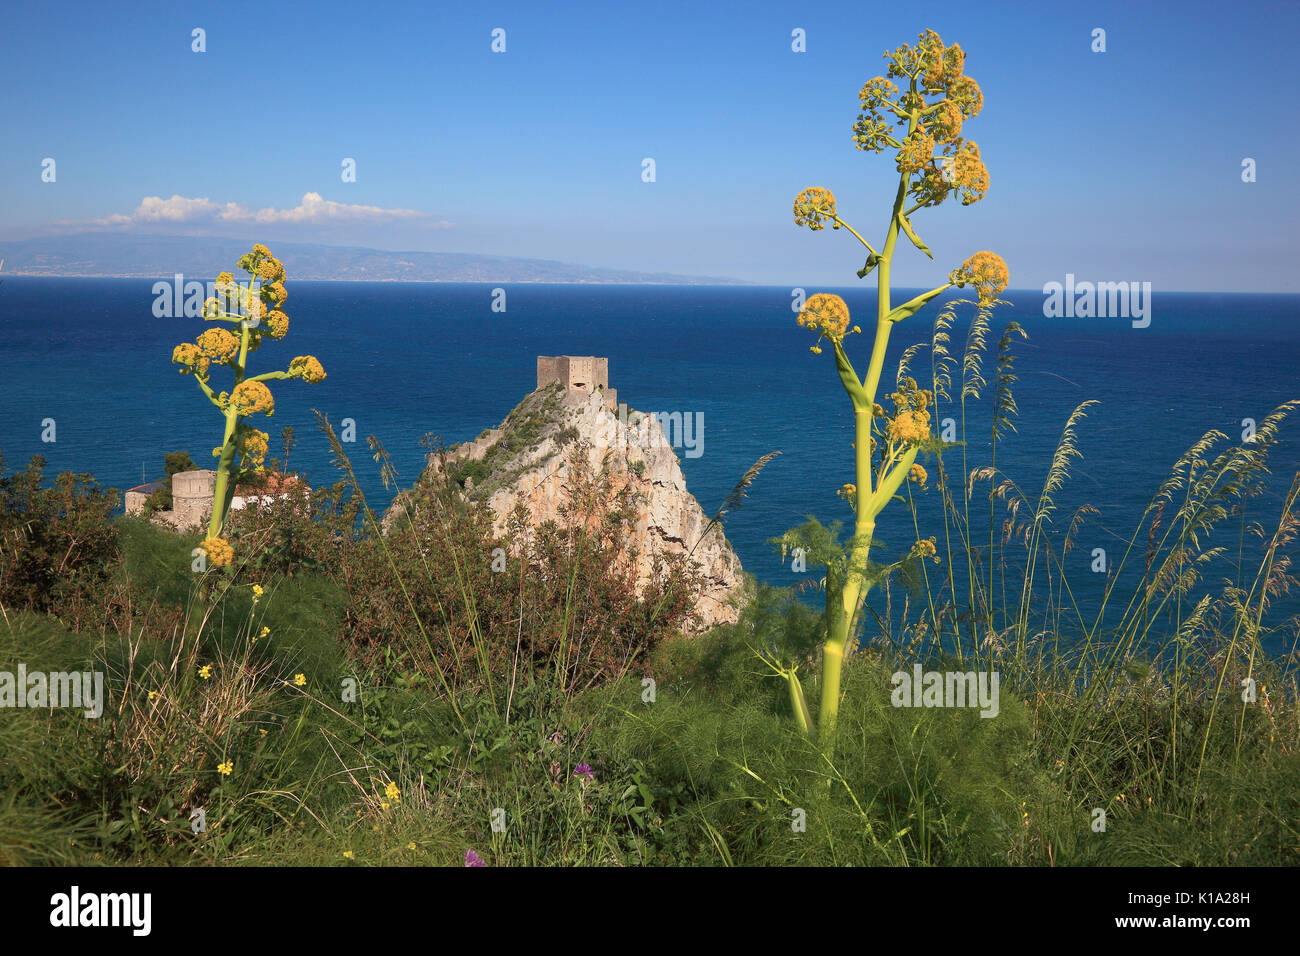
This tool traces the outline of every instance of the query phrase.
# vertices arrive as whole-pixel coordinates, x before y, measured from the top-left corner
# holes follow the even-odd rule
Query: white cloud
[[[296,207],[280,209],[269,207],[254,211],[236,202],[216,203],[207,198],[187,198],[177,194],[168,199],[157,196],[145,197],[131,214],[116,214],[89,221],[89,225],[104,227],[123,227],[154,224],[252,223],[267,224],[380,223],[404,220],[431,220],[426,224],[433,228],[450,228],[453,224],[444,220],[432,221],[428,213],[403,208],[387,209],[382,207],[341,203],[323,198],[318,192],[307,192]]]

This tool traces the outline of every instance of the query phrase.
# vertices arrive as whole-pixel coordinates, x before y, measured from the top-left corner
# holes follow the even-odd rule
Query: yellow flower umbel
[[[319,360],[312,356],[299,356],[292,360],[289,367],[290,377],[298,377],[310,384],[317,384],[325,378],[326,374]]]
[[[226,363],[238,353],[240,346],[240,339],[225,329],[209,329],[198,336],[197,343],[199,350],[210,359],[218,363]]]
[[[937,553],[937,548],[934,537],[917,541],[913,546],[911,550],[911,555],[923,559],[928,558],[932,559],[935,563],[939,563],[940,560]]]
[[[834,221],[836,214],[836,199],[830,190],[818,187],[811,187],[804,190],[796,197],[793,208],[796,225],[805,225],[813,231],[821,230],[827,221]]]
[[[819,332],[818,344],[823,336],[838,346],[849,332],[850,314],[847,305],[840,296],[832,294],[816,294],[808,298],[797,319],[798,325]],[[810,348],[815,353],[820,353],[820,345],[815,345]]]
[[[1003,259],[996,254],[988,251],[981,251],[968,258],[959,269],[954,271],[952,278],[957,286],[973,285],[976,290],[980,306],[992,305],[996,300],[997,295],[1006,289],[1009,282],[1009,271]]]
[[[811,295],[799,317],[799,325],[819,333],[811,351],[821,353],[822,338],[831,342],[836,372],[853,406],[855,481],[839,490],[855,511],[854,531],[844,559],[828,559],[826,585],[827,638],[823,648],[820,712],[815,732],[829,744],[839,706],[842,659],[861,618],[864,601],[876,577],[869,574],[869,557],[878,516],[907,480],[924,486],[928,476],[915,457],[934,441],[931,426],[932,396],[905,378],[892,398],[892,418],[877,401],[891,329],[955,286],[975,285],[981,306],[991,306],[1008,281],[1005,264],[991,253],[978,253],[949,274],[949,282],[896,305],[891,298],[891,276],[900,235],[929,258],[934,257],[911,221],[914,214],[954,196],[965,206],[982,200],[989,191],[989,176],[976,143],[965,136],[969,124],[984,107],[979,85],[965,74],[967,55],[958,45],[945,45],[938,34],[927,29],[914,44],[903,44],[887,54],[885,75],[868,79],[859,92],[859,113],[851,131],[855,148],[868,154],[890,151],[899,176],[882,243],[873,246],[844,219],[830,189],[812,186],[796,195],[793,210],[796,225],[819,231],[828,223],[853,235],[868,252],[859,278],[875,273],[878,281],[875,336],[865,377],[857,373],[844,347],[849,334],[861,330],[851,324],[848,307],[837,295]],[[813,727],[794,668],[776,669],[788,682],[799,725],[811,736]]]
[[[268,387],[260,381],[250,380],[241,383],[230,393],[229,404],[237,416],[241,417],[261,412],[271,415],[274,411],[274,400]]]
[[[219,537],[210,537],[202,542],[199,547],[204,551],[210,564],[215,567],[224,567],[230,564],[234,556],[233,548],[226,540]]]
[[[218,460],[212,512],[208,528],[208,540],[219,541],[237,482],[263,468],[267,452],[267,434],[244,425],[245,416],[274,413],[274,398],[266,382],[294,378],[314,385],[326,377],[320,362],[312,356],[297,356],[287,370],[248,375],[247,358],[263,344],[264,336],[277,340],[286,337],[290,321],[283,308],[288,298],[284,265],[264,245],[255,243],[251,252],[240,258],[239,266],[250,277],[246,284],[237,283],[230,272],[219,273],[215,287],[216,295],[204,304],[203,321],[224,323],[229,328],[210,328],[199,335],[195,343],[183,343],[175,348],[171,357],[182,373],[192,374],[209,402],[218,409],[224,420],[223,442],[213,450]],[[215,391],[208,382],[213,365],[226,365],[232,370],[234,379],[229,391]],[[208,555],[214,565],[223,566],[215,555]]]

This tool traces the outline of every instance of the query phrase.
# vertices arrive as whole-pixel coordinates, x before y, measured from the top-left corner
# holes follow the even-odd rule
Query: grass
[[[817,618],[784,594],[764,588],[738,624],[695,639],[669,642],[643,669],[657,683],[648,703],[639,672],[556,705],[541,683],[517,692],[507,715],[481,697],[460,701],[463,722],[427,687],[360,676],[356,702],[339,700],[347,662],[299,635],[246,648],[253,627],[313,604],[315,581],[268,590],[237,641],[250,610],[243,594],[226,594],[194,639],[178,646],[119,635],[69,634],[43,615],[9,614],[0,625],[0,660],[24,659],[30,670],[102,666],[111,685],[109,714],[100,722],[62,711],[11,711],[0,725],[0,744],[7,756],[0,774],[0,861],[7,864],[106,863],[359,865],[460,864],[471,848],[491,865],[638,865],[1294,864],[1300,860],[1300,764],[1294,697],[1244,722],[1213,712],[1213,698],[1179,702],[1183,738],[1190,742],[1211,728],[1200,786],[1164,761],[1173,713],[1167,688],[1150,678],[1112,687],[1106,707],[1098,707],[1086,685],[1073,692],[1021,686],[1002,694],[999,718],[982,720],[976,712],[890,706],[890,675],[905,662],[887,647],[849,658],[840,728],[830,756],[809,743],[790,720],[780,682],[760,674],[749,645],[770,638],[793,650],[806,643]],[[152,566],[149,533],[127,536],[132,567]],[[198,804],[207,811],[208,832],[194,834],[188,818]],[[592,766],[594,783],[573,774],[579,763]],[[1106,832],[1092,830],[1097,809],[1106,811]],[[219,757],[234,762],[231,776],[216,772]],[[216,665],[209,681],[196,676],[204,662]],[[166,709],[148,701],[152,689],[168,700]],[[304,689],[291,686],[296,672],[310,675]],[[391,781],[401,799],[384,798]]]

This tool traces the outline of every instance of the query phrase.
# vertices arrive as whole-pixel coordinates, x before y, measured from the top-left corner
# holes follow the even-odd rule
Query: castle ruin
[[[617,391],[609,387],[608,376],[608,359],[604,357],[563,355],[565,356],[537,356],[537,388],[540,389],[557,383],[564,389],[591,393],[599,389],[611,411],[617,409]]]
[[[175,473],[172,477],[173,509],[156,511],[152,517],[157,523],[169,525],[178,530],[185,531],[205,526],[211,514],[217,473],[209,468]],[[270,503],[286,494],[299,480],[293,476],[271,475],[265,493],[249,493],[241,487],[236,488],[230,506],[232,511]],[[124,497],[124,510],[129,515],[143,514],[150,493],[164,483],[156,481],[127,490]]]

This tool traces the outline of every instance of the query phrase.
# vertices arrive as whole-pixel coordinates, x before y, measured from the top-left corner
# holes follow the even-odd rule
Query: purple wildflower
[[[585,777],[587,782],[594,782],[595,778],[591,766],[584,762],[577,765],[574,770],[574,776]]]
[[[482,867],[486,865],[485,863],[473,849],[468,849],[465,855],[465,867]]]

